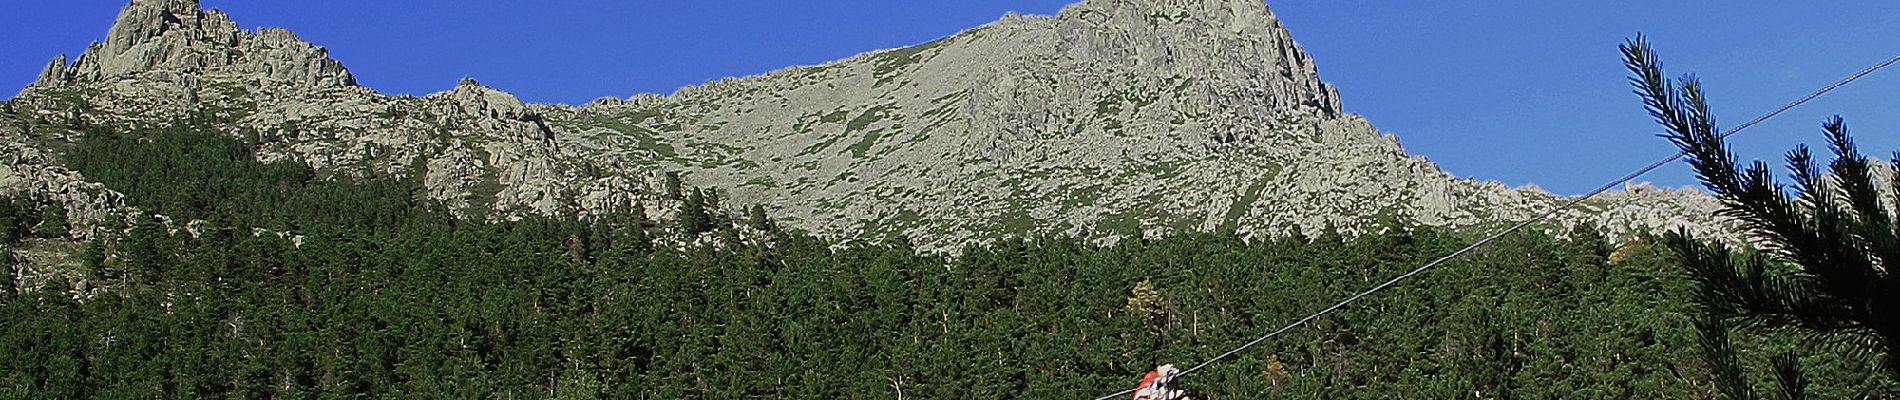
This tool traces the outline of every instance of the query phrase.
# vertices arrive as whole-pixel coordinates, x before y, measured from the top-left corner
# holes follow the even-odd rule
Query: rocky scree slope
[[[1072,234],[1101,240],[1189,231],[1224,231],[1252,237],[1333,229],[1352,235],[1403,221],[1450,227],[1482,226],[1524,218],[1565,198],[1532,189],[1452,177],[1355,115],[1341,113],[1337,92],[1318,78],[1315,64],[1259,0],[1085,0],[1051,16],[1006,15],[998,21],[925,44],[679,89],[673,94],[607,98],[579,106],[531,104],[467,78],[449,90],[420,98],[385,95],[356,85],[348,71],[323,51],[278,28],[243,32],[226,15],[189,0],[136,0],[126,7],[104,42],[91,46],[74,62],[58,58],[12,104],[43,119],[134,128],[194,119],[261,140],[264,158],[300,160],[337,177],[420,174],[431,196],[472,217],[626,211],[639,203],[661,220],[678,209],[678,185],[716,188],[738,204],[760,204],[785,225],[830,237],[872,239],[908,237],[926,249],[948,250],[1010,237]],[[1682,228],[1726,238],[1712,215],[1719,204],[1699,192],[1641,186],[1603,196],[1559,217],[1560,224],[1596,223],[1613,233]],[[52,133],[29,136],[25,142],[62,140]],[[44,192],[48,183],[13,185]]]

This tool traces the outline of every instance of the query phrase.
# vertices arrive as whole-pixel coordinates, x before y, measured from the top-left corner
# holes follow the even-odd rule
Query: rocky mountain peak
[[[1241,33],[1252,27],[1256,31],[1280,30],[1276,18],[1262,1],[1254,0],[1088,0],[1065,7],[1059,15],[1067,17],[1077,17],[1093,12],[1134,17],[1140,20],[1150,16],[1161,17],[1171,23],[1190,18],[1235,24],[1231,33]]]
[[[341,63],[329,57],[326,50],[303,41],[288,31],[274,28],[251,32],[244,31],[224,13],[216,10],[203,10],[197,0],[134,0],[123,9],[103,41],[93,43],[73,64],[67,65],[62,57],[49,64],[34,86],[57,86],[78,82],[107,82],[134,76],[189,86],[196,84],[202,75],[223,74],[264,87],[331,87],[354,86],[356,81]]]
[[[1262,1],[1256,0],[1089,0],[1066,7],[1057,17],[1076,49],[1093,52],[1090,56],[1127,63],[1139,68],[1179,71],[1183,73],[1206,72],[1216,77],[1242,84],[1241,88],[1262,91],[1273,96],[1273,106],[1308,106],[1330,113],[1339,112],[1338,97],[1334,89],[1320,79],[1315,63]]]
[[[209,16],[213,25],[219,22],[230,22],[221,13],[215,14],[206,12],[201,9],[198,0],[138,0],[130,3],[124,8],[109,31],[103,46],[104,51],[108,54],[120,54],[139,46],[163,37],[168,32],[183,29],[202,28]],[[188,35],[196,32],[184,32]]]
[[[583,107],[533,104],[470,79],[425,97],[389,96],[358,87],[338,61],[286,30],[240,31],[230,18],[187,0],[136,0],[104,40],[71,64],[56,58],[17,104],[55,110],[83,103],[98,109],[82,115],[96,122],[146,127],[201,114],[270,140],[260,148],[260,160],[298,160],[343,176],[419,174],[430,197],[466,215],[587,214],[644,206],[657,217],[675,215],[681,184],[715,190],[734,205],[762,205],[789,227],[838,238],[912,238],[925,250],[951,250],[1012,237],[1066,234],[1102,240],[1201,231],[1264,237],[1334,228],[1344,234],[1371,232],[1390,219],[1456,228],[1519,220],[1565,199],[1544,192],[1458,178],[1405,151],[1394,135],[1380,132],[1364,119],[1341,111],[1335,90],[1320,79],[1315,63],[1261,0],[1084,0],[1050,16],[1006,16],[998,22],[919,45],[871,52],[839,61],[682,88],[674,93],[595,102]],[[1714,237],[1711,213],[1718,203],[1697,193],[1635,190],[1614,193],[1559,217],[1563,224],[1591,222],[1615,232],[1687,228]],[[35,90],[67,85],[95,90]]]
[[[513,94],[483,85],[474,79],[466,77],[459,80],[455,88],[426,96],[431,99],[440,99],[455,105],[457,110],[467,113],[492,116],[497,118],[518,119],[526,112],[526,104]]]

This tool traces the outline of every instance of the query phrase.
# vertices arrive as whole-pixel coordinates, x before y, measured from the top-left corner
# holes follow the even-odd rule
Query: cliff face
[[[255,32],[244,32],[224,13],[215,10],[205,11],[195,0],[135,0],[123,9],[103,42],[93,43],[72,65],[66,65],[63,56],[48,66],[34,85],[39,87],[94,83],[117,79],[140,78],[190,85],[202,74],[225,74],[240,75],[253,79],[255,84],[327,87],[356,85],[354,79],[340,63],[328,57],[327,51],[303,41],[290,32],[282,29],[267,29]]]
[[[1337,94],[1266,6],[1255,0],[1086,0],[1051,16],[1014,16],[925,44],[680,89],[673,94],[602,100],[580,106],[529,104],[469,79],[451,90],[421,98],[386,96],[358,86],[342,65],[284,30],[241,31],[223,14],[184,0],[137,0],[127,7],[107,38],[69,65],[59,58],[14,103],[57,117],[72,109],[85,123],[127,127],[156,126],[183,119],[212,122],[233,134],[264,138],[265,158],[293,158],[340,176],[420,174],[433,196],[471,215],[598,212],[630,209],[637,202],[664,219],[678,203],[662,190],[668,172],[681,173],[687,184],[721,189],[737,204],[762,204],[786,224],[828,236],[866,238],[907,236],[929,249],[946,249],[1022,235],[1065,234],[1112,240],[1132,234],[1160,235],[1179,231],[1229,231],[1254,237],[1335,227],[1351,235],[1400,220],[1457,228],[1519,219],[1563,199],[1543,192],[1457,178],[1404,151],[1395,136],[1381,133],[1359,116],[1341,113]],[[1713,200],[1696,192],[1638,188],[1609,196],[1561,217],[1565,223],[1596,222],[1615,232],[1685,227],[1714,235]]]

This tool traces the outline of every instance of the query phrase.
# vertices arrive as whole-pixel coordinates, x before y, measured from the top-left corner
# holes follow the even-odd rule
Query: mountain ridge
[[[1156,236],[1185,231],[1224,231],[1251,237],[1337,229],[1349,234],[1380,229],[1392,220],[1461,228],[1521,219],[1564,198],[1451,176],[1358,116],[1340,112],[1338,92],[1319,78],[1316,65],[1262,2],[1248,0],[1088,0],[1046,16],[1005,15],[1001,20],[916,46],[868,52],[836,61],[683,87],[670,94],[601,99],[579,106],[529,103],[471,80],[423,98],[384,95],[358,85],[343,65],[284,29],[240,32],[228,16],[189,0],[137,0],[126,6],[105,42],[90,47],[70,66],[60,57],[14,100],[35,112],[82,109],[84,123],[136,127],[192,118],[211,120],[228,134],[262,137],[262,159],[297,159],[336,175],[419,174],[430,196],[470,216],[604,213],[643,208],[663,219],[676,212],[678,201],[664,187],[676,183],[719,189],[741,204],[762,204],[790,225],[829,237],[914,238],[926,249],[950,249],[1011,237],[1053,234],[1097,238],[1106,243],[1132,235]],[[1560,226],[1590,221],[1614,232],[1686,228],[1720,236],[1712,200],[1692,190],[1659,190],[1636,187],[1561,216]]]

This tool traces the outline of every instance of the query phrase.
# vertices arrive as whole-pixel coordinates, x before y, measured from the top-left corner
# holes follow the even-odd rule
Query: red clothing
[[[1135,391],[1133,400],[1182,400],[1186,399],[1185,393],[1173,388],[1173,380],[1182,372],[1171,365],[1162,365],[1147,374]]]
[[[1160,370],[1155,370],[1149,372],[1141,381],[1133,395],[1133,400],[1148,400],[1150,394],[1148,390],[1155,381],[1161,378]]]

